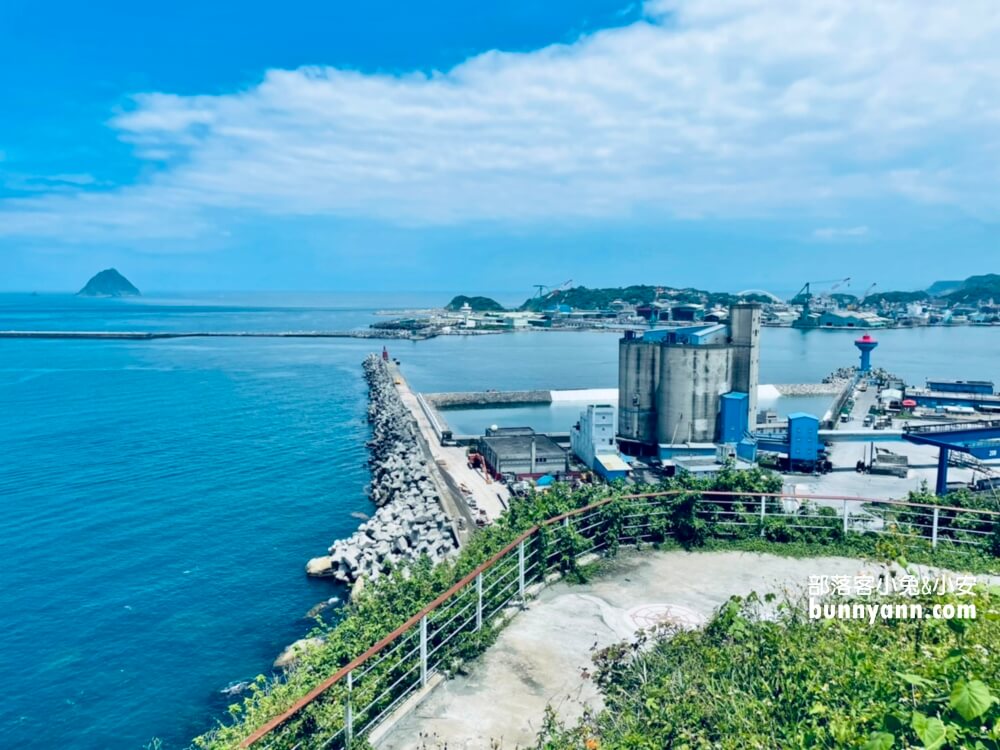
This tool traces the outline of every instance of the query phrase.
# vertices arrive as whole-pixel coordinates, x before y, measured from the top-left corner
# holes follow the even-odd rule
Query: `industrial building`
[[[811,312],[809,316],[809,324],[802,323],[799,327],[846,328],[883,328],[889,325],[890,321],[874,313],[865,311],[853,311],[837,309],[830,309],[817,312]]]
[[[969,394],[990,395],[994,395],[994,383],[989,381],[938,380],[927,379],[926,384],[927,390],[934,392],[941,392]]]
[[[994,393],[994,383],[990,381],[936,380],[926,380],[926,388],[906,387],[905,397],[913,401],[916,405],[927,408],[941,408],[956,407],[973,409],[986,412],[994,412],[1000,410],[1000,395]]]
[[[705,454],[679,455],[673,457],[669,462],[673,465],[675,476],[689,476],[701,479],[713,479],[725,468],[734,471],[745,471],[754,468],[754,464],[728,452],[727,446],[718,446],[714,455]]]
[[[547,474],[566,473],[569,469],[569,456],[567,451],[546,435],[537,433],[530,427],[494,428],[486,429],[486,433],[479,441],[479,449],[493,475],[498,477],[505,474],[513,474],[518,478],[535,477]]]
[[[620,457],[615,436],[615,418],[613,406],[609,404],[587,405],[586,410],[581,413],[579,420],[570,431],[571,450],[582,462],[606,480],[611,481],[627,478],[632,468]]]
[[[639,335],[630,330],[619,342],[619,381],[618,436],[623,451],[636,455],[657,455],[661,444],[715,443],[719,438],[718,419],[721,395],[731,392],[746,393],[747,424],[754,424],[757,407],[761,306],[755,303],[739,303],[730,307],[728,324],[716,323],[656,328]]]

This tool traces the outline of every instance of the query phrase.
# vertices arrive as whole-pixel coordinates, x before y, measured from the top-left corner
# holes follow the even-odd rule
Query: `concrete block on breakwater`
[[[486,407],[498,405],[514,405],[518,404],[527,405],[548,404],[552,403],[552,395],[550,390],[529,390],[525,391],[489,391],[467,392],[448,392],[423,394],[424,399],[433,407],[442,409],[466,407]]]
[[[387,364],[375,355],[370,355],[364,362],[365,376],[369,386],[368,419],[372,426],[372,438],[369,443],[372,478],[368,494],[379,510],[348,539],[335,542],[326,555],[314,558],[307,563],[306,570],[309,575],[334,578],[344,582],[352,582],[363,576],[373,581],[399,562],[412,562],[426,555],[434,564],[454,552],[457,546],[450,519],[443,510],[438,490],[431,477],[418,441],[412,416],[402,403]]]
[[[813,383],[783,384],[776,384],[773,386],[781,396],[791,396],[836,395],[842,392],[845,387],[849,385],[849,381],[837,381],[835,382]]]

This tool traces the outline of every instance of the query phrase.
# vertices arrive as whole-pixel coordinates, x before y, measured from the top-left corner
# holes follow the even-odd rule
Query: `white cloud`
[[[645,5],[646,20],[529,53],[485,52],[448,71],[389,76],[326,68],[269,71],[259,84],[243,91],[215,96],[137,95],[132,109],[113,118],[112,124],[158,171],[142,185],[14,200],[0,204],[0,234],[71,236],[189,237],[209,229],[208,215],[231,209],[266,214],[360,216],[408,224],[450,224],[471,221],[525,222],[648,215],[667,217],[740,217],[814,213],[885,199],[948,205],[979,214],[995,214],[1000,184],[1000,127],[1000,5],[993,0],[924,4],[895,0],[663,0]]]
[[[869,233],[869,228],[866,226],[856,226],[852,227],[827,227],[815,229],[812,233],[813,238],[818,240],[827,241],[858,239],[866,237]]]

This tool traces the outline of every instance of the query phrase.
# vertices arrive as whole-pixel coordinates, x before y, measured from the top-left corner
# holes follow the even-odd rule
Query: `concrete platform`
[[[647,627],[664,617],[684,627],[703,623],[733,594],[777,592],[806,586],[810,575],[856,574],[877,569],[875,564],[847,558],[816,558],[801,560],[741,552],[693,553],[679,552],[629,553],[610,563],[598,579],[583,585],[556,584],[546,589],[501,633],[495,646],[471,664],[469,674],[442,683],[414,710],[373,743],[380,750],[493,750],[533,747],[547,705],[551,705],[563,720],[577,720],[585,706],[598,707],[601,700],[589,676],[592,651],[631,637],[639,627]]]
[[[831,460],[836,468],[832,473],[816,476],[808,476],[788,474],[784,475],[785,484],[804,494],[811,494],[856,496],[877,499],[906,499],[908,492],[919,490],[925,483],[933,492],[936,476],[937,448],[902,442],[878,442],[879,431],[874,431],[872,436],[874,445],[908,457],[910,468],[906,479],[891,476],[856,473],[853,468],[856,462],[870,456],[870,445],[866,443],[835,443],[831,450]],[[949,471],[949,480],[967,482],[982,476],[969,469],[953,467]]]
[[[441,472],[454,500],[454,506],[445,509],[454,520],[461,518],[465,520],[465,532],[470,533],[475,529],[475,520],[479,510],[485,511],[487,521],[494,521],[509,505],[510,493],[507,486],[490,480],[480,471],[468,468],[466,448],[442,446],[436,437],[433,429],[418,402],[416,395],[398,369],[392,368],[401,400],[413,416],[437,468]],[[475,510],[469,508],[466,495],[475,499]]]

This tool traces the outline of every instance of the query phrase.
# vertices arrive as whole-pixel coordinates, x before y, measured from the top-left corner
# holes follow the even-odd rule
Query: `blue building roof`
[[[819,419],[817,416],[803,412],[795,412],[793,413],[789,413],[787,417],[788,421],[806,418],[819,422]]]
[[[717,343],[725,343],[728,336],[728,326],[718,323],[709,323],[700,325],[684,326],[672,326],[654,329],[647,331],[643,334],[643,341],[672,343],[696,346]]]

